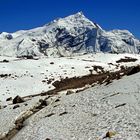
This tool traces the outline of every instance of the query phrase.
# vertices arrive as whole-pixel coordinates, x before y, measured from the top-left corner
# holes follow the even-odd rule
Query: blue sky
[[[8,32],[12,32],[23,29],[30,29],[36,27],[41,26],[58,17],[64,17],[75,13],[79,11],[83,11],[84,14],[91,20],[98,23],[103,28],[107,30],[116,29],[127,29],[131,31],[136,37],[140,38],[140,0],[86,0],[0,0],[0,32],[6,31]]]

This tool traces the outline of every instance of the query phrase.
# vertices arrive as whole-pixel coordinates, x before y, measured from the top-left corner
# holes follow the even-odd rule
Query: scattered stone
[[[84,88],[78,90],[76,90],[76,94],[77,93],[84,91]]]
[[[121,107],[126,105],[126,103],[121,104],[114,107],[116,108]]]
[[[35,42],[36,40],[37,39],[33,39],[32,37],[32,41]]]
[[[87,66],[86,65],[85,69],[89,69],[91,67]]]
[[[24,57],[28,59],[32,59],[35,58],[31,55],[28,55]]]
[[[3,108],[6,108],[7,106],[8,105],[4,105]]]
[[[22,103],[24,102],[24,99],[22,97],[18,96],[16,96],[13,100],[13,104]]]
[[[6,78],[11,76],[11,74],[0,74],[1,79],[2,78]]]
[[[11,101],[12,99],[12,97],[10,97],[5,100],[7,101]]]
[[[50,64],[54,64],[54,62],[50,62]]]
[[[59,116],[61,116],[69,113],[65,111],[65,112],[60,113]]]
[[[55,78],[51,78],[47,80],[47,84],[51,84],[54,79]]]
[[[47,106],[47,101],[42,99],[39,100],[39,101],[41,104],[41,106]]]
[[[47,80],[42,80],[43,83],[47,82],[45,81]]]
[[[95,117],[99,114],[94,113],[90,115],[94,116],[92,117]]]
[[[26,104],[28,103],[24,104],[26,106],[29,104]]]
[[[55,115],[55,113],[51,113],[45,116],[46,117],[50,117],[54,115]]]
[[[92,66],[94,70],[98,73],[99,73],[99,69],[103,74],[105,72],[103,67],[101,66]]]
[[[58,104],[53,106],[54,108],[60,105]]]
[[[10,61],[5,59],[3,61],[4,63],[8,63]]]
[[[90,75],[94,74],[93,73],[93,70],[91,69],[89,69]]]
[[[68,90],[66,94],[67,95],[68,95],[75,93],[71,90]]]
[[[55,102],[59,102],[60,100],[61,99],[56,99]]]
[[[15,109],[19,107],[21,106],[18,105],[16,105],[12,108]]]
[[[116,136],[116,132],[112,131],[108,131],[106,134],[105,138],[112,138],[115,134]]]

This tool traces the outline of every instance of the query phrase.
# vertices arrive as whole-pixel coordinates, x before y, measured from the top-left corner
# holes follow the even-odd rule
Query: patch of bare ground
[[[138,60],[136,58],[126,57],[124,58],[119,59],[121,60],[116,61],[116,63],[120,63],[124,62],[125,63],[132,62],[136,62]]]
[[[8,63],[10,61],[5,59],[2,61],[0,61],[0,63]]]
[[[92,66],[94,70],[95,70],[98,74],[100,70],[102,72],[100,73],[105,73],[104,68],[101,66]]]
[[[125,67],[121,67],[121,70],[113,72],[111,72],[107,71],[99,74],[100,73],[96,74],[91,74],[79,77],[65,78],[64,80],[62,77],[60,81],[58,81],[58,80],[52,83],[52,84],[55,88],[55,89],[45,92],[40,93],[35,95],[31,95],[23,97],[23,98],[27,98],[39,96],[52,95],[58,94],[58,92],[70,89],[74,89],[86,87],[84,86],[88,85],[92,85],[96,83],[100,84],[104,84],[108,85],[108,84],[112,83],[113,80],[117,80],[122,78],[122,77],[126,75],[127,76],[132,75],[136,73],[140,72],[140,65],[136,65],[138,66]]]
[[[2,136],[0,136],[0,140],[11,140],[21,129],[25,126],[24,123],[27,119],[42,109],[48,105],[47,100],[46,102],[46,98],[45,100],[42,99],[38,101],[40,102],[35,106],[32,107],[34,108],[29,108],[31,109],[25,111],[17,117],[14,123],[15,123],[15,127],[10,130],[8,131],[10,132],[8,132]]]
[[[0,74],[0,78],[6,78],[11,76],[11,74]]]
[[[139,66],[135,66],[127,68],[127,72],[126,75],[129,76],[137,73],[140,72],[140,66],[138,65]]]
[[[98,82],[99,84],[108,83],[112,81],[113,80],[117,79],[117,80],[121,78],[121,77],[126,75],[128,76],[134,74],[138,72],[140,72],[140,66],[138,65],[139,66],[127,67],[121,69],[121,70],[114,72],[109,72],[109,71],[101,73],[102,74],[91,74],[80,77],[75,77],[71,78],[61,79],[61,81],[56,81],[53,83],[53,87],[54,86],[56,91],[58,91],[70,89],[81,88],[85,86],[86,85],[93,85],[91,84],[96,83]]]

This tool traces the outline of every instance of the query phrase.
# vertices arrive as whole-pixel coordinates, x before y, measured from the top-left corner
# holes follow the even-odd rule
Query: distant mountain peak
[[[86,18],[83,12],[81,11],[79,12],[78,12],[70,16],[82,18]]]
[[[83,54],[84,53],[104,52],[119,53],[139,53],[140,49],[140,41],[133,36],[129,31],[125,30],[120,30],[106,31],[101,28],[97,23],[91,21],[87,18],[84,16],[83,12],[79,12],[77,13],[64,18],[60,18],[49,23],[42,27],[39,27],[34,29],[23,31],[25,30],[18,31],[14,33],[9,34],[4,32],[0,34],[0,55],[17,56],[19,57],[31,55],[32,56],[36,56],[45,55],[49,57],[66,56]]]

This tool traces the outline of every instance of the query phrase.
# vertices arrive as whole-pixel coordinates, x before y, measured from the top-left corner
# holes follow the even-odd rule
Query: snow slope
[[[38,56],[45,55],[49,57],[53,57],[68,56],[86,53],[97,52],[101,52],[124,53],[139,53],[140,41],[133,36],[129,31],[123,30],[104,31],[97,23],[94,23],[85,17],[82,12],[79,12],[79,13],[69,16],[65,18],[61,18],[53,21],[48,24],[44,25],[44,26],[29,30],[23,31],[25,30],[18,31],[14,33],[8,33],[4,32],[0,34],[0,55],[5,56],[14,56],[18,57],[25,56]]]
[[[40,140],[49,138],[56,140],[64,139],[71,140],[100,139],[102,140],[108,131],[115,131],[114,140],[120,140],[126,139],[135,140],[139,140],[140,136],[139,135],[140,126],[139,121],[139,103],[140,99],[139,92],[140,88],[139,73],[130,76],[126,76],[119,80],[115,80],[111,83],[107,85],[99,85],[95,83],[93,88],[89,85],[85,85],[85,87],[60,91],[54,94],[44,95],[40,94],[55,89],[53,83],[59,80],[76,77],[80,77],[91,74],[91,69],[93,74],[99,74],[102,70],[95,70],[94,67],[101,67],[105,71],[114,72],[120,70],[122,66],[127,67],[140,65],[140,56],[137,54],[121,54],[97,53],[95,54],[89,54],[78,56],[54,58],[42,57],[39,59],[27,59],[3,56],[0,57],[0,130],[0,140],[32,140]],[[13,104],[13,98],[18,95],[24,98],[25,102],[16,104]],[[118,62],[118,60],[127,60],[128,58],[136,61]],[[44,100],[43,104],[41,106],[41,100]],[[82,92],[78,91],[89,88]]]
[[[140,63],[140,56],[135,54],[136,55],[130,54],[110,54],[98,53],[96,54],[89,54],[80,56],[70,57],[52,58],[48,58],[44,57],[37,60],[29,59],[23,59],[7,57],[0,57],[0,92],[1,92],[0,96],[0,100],[4,101],[5,100],[10,97],[14,97],[13,98],[17,95],[23,96],[39,94],[39,93],[48,91],[55,88],[52,84],[56,81],[67,78],[77,77],[86,75],[90,74],[90,70],[93,70],[93,75],[98,73],[94,70],[93,69],[94,66],[99,66],[103,67],[104,71],[117,71],[119,70],[121,65],[127,66],[131,66],[136,65]],[[139,59],[135,62],[123,63],[117,64],[116,61],[121,59],[121,58],[129,57]],[[3,62],[3,60],[7,60],[10,62]],[[1,77],[6,74],[9,76],[7,76]]]
[[[70,95],[62,94],[55,95],[50,97],[45,100],[49,102],[47,106],[39,110],[39,111],[32,115],[24,121],[23,127],[11,140],[42,140],[49,139],[58,140],[62,139],[71,140],[84,140],[86,139],[109,140],[109,138],[105,138],[107,131],[114,132],[114,134],[111,139],[114,140],[140,140],[140,108],[140,73],[138,73],[130,76],[126,76],[119,80],[114,80],[111,84],[107,85],[97,85],[84,91],[78,93],[74,93]],[[19,104],[19,108],[13,109],[13,105],[9,104],[6,108],[0,109],[0,137],[7,133],[11,129],[15,127],[15,120],[20,116],[38,104],[40,98],[46,98],[46,97],[37,96],[39,97],[32,98],[26,102]],[[9,122],[6,126],[4,125]]]
[[[105,139],[109,140],[109,138],[104,138],[108,131],[115,132],[115,136],[112,136],[111,140],[140,140],[140,103],[140,90],[139,92],[140,84],[140,73],[131,76],[125,77],[121,80],[115,81],[111,84],[107,86],[103,85],[94,87],[79,93],[61,97],[59,102],[51,104],[30,118],[25,121],[26,125],[12,140],[24,139],[29,140],[31,139],[36,140],[41,140],[47,138],[57,140],[63,139],[72,140],[83,140],[87,139],[92,140],[101,140]],[[47,115],[53,113],[55,114],[47,118]],[[134,84],[137,83],[137,85]]]

